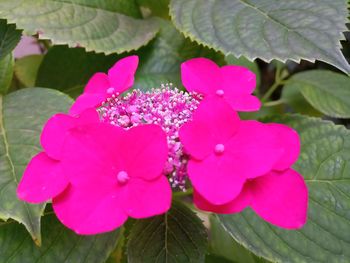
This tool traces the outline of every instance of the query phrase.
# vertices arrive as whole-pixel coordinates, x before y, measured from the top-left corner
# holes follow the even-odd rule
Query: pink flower
[[[300,228],[306,223],[307,217],[307,209],[308,191],[302,176],[292,169],[286,169],[284,172],[272,171],[262,176],[247,181],[241,193],[234,200],[223,205],[213,205],[196,192],[194,194],[194,202],[197,207],[202,210],[223,214],[237,213],[249,206],[259,215],[265,220],[277,226],[289,229],[295,229]]]
[[[72,229],[79,234],[94,234],[112,230],[123,224],[129,216],[135,218],[145,218],[166,212],[169,208],[171,203],[171,189],[167,179],[162,173],[167,157],[167,148],[166,135],[158,125],[143,125],[127,130],[105,123],[86,126],[82,129],[74,129],[70,131],[70,135],[66,138],[61,163],[61,168],[70,182],[68,188],[60,195],[53,199],[53,207],[56,214],[63,224]]]
[[[173,186],[185,191],[185,186],[187,174],[186,168],[188,156],[183,153],[183,147],[179,140],[178,130],[185,123],[192,118],[192,112],[196,109],[199,104],[199,98],[193,94],[186,93],[177,89],[172,89],[167,85],[159,89],[153,89],[150,91],[144,92],[136,90],[124,96],[108,99],[99,110],[101,113],[103,121],[127,129],[146,123],[151,124],[156,124],[161,126],[167,135],[168,149],[168,159],[164,171],[165,174],[170,176],[170,180]]]
[[[306,221],[307,189],[301,176],[289,168],[298,158],[300,146],[298,134],[287,126],[276,124],[265,124],[254,121],[240,121],[237,114],[232,110],[228,104],[217,98],[204,100],[193,115],[193,121],[184,124],[180,130],[180,139],[190,156],[188,167],[188,175],[195,190],[195,203],[200,209],[222,213],[238,212],[248,205],[252,205],[265,220],[284,227],[299,227]],[[286,217],[285,222],[281,221]],[[293,196],[298,193],[298,197]],[[271,196],[267,198],[270,192]]]
[[[215,97],[221,98],[230,104],[233,109],[237,111],[254,111],[259,110],[261,103],[255,96],[251,95],[256,85],[256,79],[254,74],[246,68],[239,66],[233,66],[231,65],[220,67],[210,60],[205,58],[196,58],[184,62],[181,66],[181,71],[182,83],[189,92],[193,91],[204,95],[204,98]]]
[[[99,107],[105,100],[113,95],[117,96],[124,92],[132,86],[134,82],[134,75],[136,71],[138,64],[139,60],[137,56],[133,55],[134,56],[129,56],[120,60],[108,71],[108,75],[104,73],[100,72],[94,74],[87,84],[85,88],[84,93],[78,97],[76,101],[72,106],[70,110],[70,115],[75,115],[80,113],[86,109],[93,107]]]
[[[101,123],[98,115],[95,109],[90,109],[75,117],[62,114],[57,114],[50,119],[45,126],[41,138],[41,143],[46,152],[42,152],[35,156],[28,165],[17,190],[20,199],[33,203],[38,203],[53,199],[53,207],[56,214],[63,224],[80,234],[95,234],[113,230],[125,222],[128,216],[135,218],[142,218],[164,213],[169,209],[171,201],[171,190],[167,178],[162,174],[167,157],[167,144],[166,135],[158,125],[141,125],[126,131],[121,128],[105,123]]]
[[[21,199],[31,203],[40,203],[48,200],[54,197],[63,191],[67,186],[69,182],[67,178],[62,171],[60,163],[62,153],[63,143],[70,129],[83,126],[89,124],[100,122],[98,114],[93,108],[82,113],[80,116],[74,117],[64,114],[56,114],[48,120],[43,129],[41,136],[41,143],[44,149],[44,151],[34,156],[25,169],[24,174],[17,188],[17,196]]]

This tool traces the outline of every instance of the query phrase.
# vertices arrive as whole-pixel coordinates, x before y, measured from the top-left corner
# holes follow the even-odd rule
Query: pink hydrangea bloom
[[[99,123],[86,126],[82,129],[73,129],[65,140],[61,165],[62,170],[71,183],[63,193],[53,199],[53,207],[56,214],[63,224],[72,229],[79,234],[94,234],[113,230],[123,224],[129,216],[135,218],[144,218],[164,213],[169,209],[171,202],[171,190],[168,180],[162,173],[167,157],[167,148],[166,135],[158,125],[143,125],[127,130],[105,123]]]
[[[171,191],[169,183],[163,172],[167,157],[167,141],[165,132],[158,125],[143,125],[127,130],[100,121],[99,115],[95,109],[88,109],[78,116],[71,116],[63,114],[56,114],[45,125],[41,138],[42,145],[45,150],[34,157],[28,165],[17,190],[20,199],[33,203],[39,203],[53,199],[53,207],[56,214],[63,224],[80,234],[96,234],[112,230],[124,223],[128,216],[135,218],[142,218],[164,213],[169,209],[171,201]]]
[[[183,151],[183,147],[180,142],[178,132],[180,127],[192,118],[192,113],[197,107],[201,98],[197,94],[191,93],[185,93],[176,89],[171,89],[170,85],[166,85],[159,89],[154,89],[147,92],[142,92],[138,90],[134,90],[133,92],[122,97],[112,97],[106,101],[99,110],[101,114],[103,121],[127,129],[137,126],[144,123],[160,125],[167,134],[168,150],[168,156],[166,165],[164,170],[164,174],[169,175],[173,187],[178,187],[182,190],[185,190],[185,186],[187,171],[187,163],[188,157]]]
[[[184,62],[181,66],[181,72],[182,82],[186,89],[191,92],[193,91],[198,93],[204,95],[204,98],[217,97],[222,99],[231,105],[232,108],[237,111],[254,111],[259,110],[261,104],[258,98],[252,95],[251,95],[256,85],[256,79],[255,74],[246,68],[239,66],[228,65],[221,68],[211,60],[204,58],[195,58]]]
[[[94,74],[87,84],[84,90],[84,93],[78,97],[76,101],[72,106],[70,110],[70,114],[73,115],[79,114],[83,111],[89,108],[93,107],[97,107],[101,105],[107,98],[113,95],[117,96],[127,90],[133,85],[134,81],[134,75],[136,71],[139,62],[138,56],[132,55],[134,56],[129,56],[120,60],[108,71],[108,75],[101,72]]]
[[[305,222],[307,202],[307,188],[301,176],[289,168],[298,158],[300,147],[299,139],[297,133],[289,127],[279,124],[265,124],[254,121],[240,121],[237,114],[232,110],[228,104],[217,98],[211,98],[203,101],[193,115],[193,121],[184,124],[180,130],[180,137],[181,141],[191,157],[188,164],[188,175],[195,190],[195,205],[204,210],[225,213],[239,212],[249,204],[264,218],[271,223],[286,227],[299,227]],[[290,221],[284,217],[288,216]],[[299,195],[296,199],[295,194]],[[267,198],[270,192],[271,196]]]

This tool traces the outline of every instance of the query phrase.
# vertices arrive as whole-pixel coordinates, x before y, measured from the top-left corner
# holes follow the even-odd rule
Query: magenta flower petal
[[[47,156],[43,151],[32,158],[26,169],[17,189],[17,194],[19,198],[28,202],[33,203],[39,203],[47,201],[52,198],[61,193],[65,189],[68,184],[68,180],[63,174],[60,166],[60,162],[52,159]]]
[[[307,187],[301,175],[292,169],[288,169],[283,172],[271,172],[270,174],[254,179],[249,186],[253,196],[251,205],[255,212],[261,216],[265,220],[277,226],[289,229],[301,228],[305,224],[307,216],[307,208],[308,192]]]
[[[241,192],[234,200],[222,205],[214,205],[201,196],[197,191],[194,191],[193,197],[193,201],[197,208],[198,208],[204,211],[213,212],[221,214],[229,214],[241,212],[243,210],[249,205],[250,205],[252,196],[248,188],[244,187]]]
[[[64,145],[62,161],[62,168],[72,184],[76,186],[101,185],[101,186],[116,183],[117,174],[119,170],[123,169],[123,162],[121,158],[122,151],[119,150],[119,145],[121,138],[125,132],[122,128],[103,123],[99,123],[97,124],[85,126],[84,129],[78,129],[72,130]]]
[[[184,146],[185,150],[195,158],[199,160],[203,159],[209,154],[213,152],[216,145],[225,143],[236,133],[239,128],[239,118],[236,112],[231,109],[227,103],[215,98],[209,98],[203,100],[193,115],[193,121],[186,123],[180,128],[179,135],[181,141]]]
[[[276,134],[275,146],[284,148],[284,153],[281,157],[279,161],[275,164],[274,169],[281,171],[287,169],[291,166],[297,161],[300,151],[300,140],[299,136],[297,132],[291,128],[285,125],[274,123],[270,123],[272,124],[267,124],[272,133]]]
[[[183,84],[188,91],[193,91],[201,94],[205,97],[216,97],[228,102],[233,109],[239,111],[257,111],[261,106],[259,99],[251,95],[256,85],[256,78],[253,72],[246,68],[239,66],[225,66],[220,68],[211,60],[203,58],[196,58],[184,62],[181,66],[181,75]]]
[[[263,175],[271,171],[284,154],[284,147],[275,142],[280,140],[277,134],[268,125],[255,121],[241,121],[239,131],[229,140],[225,146],[225,150],[231,157],[234,174],[238,174],[246,178],[252,178]]]
[[[213,154],[201,161],[190,160],[188,164],[188,175],[195,190],[202,196],[211,203],[215,205],[221,205],[227,203],[237,197],[241,191],[246,180],[246,178],[240,174],[235,172],[235,164],[231,158],[227,155],[217,156]]]
[[[107,90],[110,86],[109,80],[107,74],[100,72],[96,73],[90,78],[90,79],[85,87],[84,92],[84,93],[93,94],[107,94]]]
[[[152,124],[147,125],[143,125],[132,128],[125,134],[125,138],[120,141],[120,151],[123,152],[123,159],[127,170],[131,177],[141,178],[147,180],[152,180],[160,176],[164,168],[168,154],[167,139],[165,133],[160,126]]]
[[[238,111],[256,111],[260,109],[261,108],[261,104],[260,100],[256,97],[252,95],[250,95],[244,94],[246,95],[233,96],[233,98],[225,100],[230,104],[232,108]]]
[[[128,89],[133,85],[134,81],[134,75],[138,66],[139,59],[138,56],[134,55],[133,56],[129,56],[118,61],[108,72],[108,77],[111,85],[109,86],[114,89],[114,91],[119,93],[120,94]]]
[[[254,90],[256,86],[256,77],[254,73],[247,68],[240,66],[230,65],[224,66],[220,68],[222,79],[221,85],[226,95],[232,98],[236,95],[247,95],[251,94]]]
[[[74,103],[71,107],[69,111],[69,114],[74,116],[80,114],[84,111],[90,108],[95,108],[99,106],[106,98],[106,94],[95,93],[97,94],[84,93],[78,97]]]
[[[123,195],[122,200],[124,210],[130,217],[137,218],[144,218],[153,216],[164,213],[170,209],[171,203],[171,196],[172,196],[170,184],[165,176],[160,176],[152,181],[148,181],[137,179],[130,179],[129,183],[123,188]]]
[[[185,87],[189,92],[193,91],[204,95],[208,95],[216,91],[215,90],[221,82],[220,73],[220,68],[212,61],[208,59],[204,58],[194,58],[187,61],[181,64],[181,74],[182,82]]]
[[[40,140],[41,144],[48,155],[52,158],[59,160],[61,159],[61,153],[64,141],[67,134],[70,129],[76,126],[83,125],[100,122],[98,112],[94,109],[90,109],[85,111],[78,117],[74,117],[64,114],[58,113],[51,117],[46,123],[43,129]]]
[[[127,220],[127,216],[121,207],[121,204],[117,189],[118,189],[118,184],[112,185],[91,185],[87,188],[70,185],[61,195],[53,199],[53,206],[55,213],[59,219],[64,225],[73,230],[78,234],[91,235],[111,231],[120,226]]]
[[[100,72],[93,75],[89,81],[86,86],[83,94],[77,98],[76,102],[72,106],[70,110],[70,114],[73,115],[79,114],[83,111],[89,108],[95,108],[101,106],[101,104],[113,95],[118,95],[130,88],[134,82],[134,75],[136,71],[138,64],[138,56],[130,56],[120,60],[109,70],[108,75]]]

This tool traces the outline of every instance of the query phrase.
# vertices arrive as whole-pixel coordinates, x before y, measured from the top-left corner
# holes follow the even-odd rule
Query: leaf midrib
[[[7,159],[11,169],[11,175],[17,187],[18,185],[18,180],[16,176],[15,169],[13,162],[11,158],[9,149],[9,145],[5,128],[4,127],[4,115],[3,100],[3,96],[0,96],[0,133],[2,136],[4,142],[5,148],[5,153],[6,159]],[[31,229],[35,229],[35,228],[32,216],[29,210],[28,204],[25,201],[23,204],[25,208],[29,221],[29,222]],[[33,234],[32,236],[34,240],[34,241],[38,241],[40,244],[40,240],[38,240]]]

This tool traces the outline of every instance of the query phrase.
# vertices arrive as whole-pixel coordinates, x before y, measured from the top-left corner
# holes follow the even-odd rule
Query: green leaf
[[[127,251],[129,263],[137,263],[141,262],[145,263],[176,262],[204,262],[207,243],[207,237],[206,230],[201,221],[191,210],[182,204],[177,202],[173,202],[171,210],[166,214],[148,219],[136,221],[130,233],[129,238]]]
[[[282,90],[282,93],[281,98],[292,110],[294,112],[310,116],[319,117],[323,116],[323,114],[318,111],[307,102],[303,96],[298,88],[293,88],[287,87],[290,85],[286,85]]]
[[[340,74],[325,70],[314,70],[295,74],[287,83],[284,89],[299,89],[305,98],[312,106],[326,115],[338,118],[350,118],[350,77]]]
[[[60,90],[74,97],[75,97],[81,93],[83,88],[93,74],[99,71],[105,72],[121,57],[114,55],[105,56],[102,54],[96,54],[92,52],[85,52],[85,50],[81,48],[69,48],[66,46],[55,46],[50,48],[39,68],[36,82],[36,86],[52,88]]]
[[[17,79],[26,87],[33,87],[35,84],[36,79],[38,71],[39,68],[44,56],[42,55],[29,55],[31,56],[26,56],[17,60],[16,61],[14,69]]]
[[[234,262],[227,259],[223,257],[216,255],[212,254],[208,254],[205,259],[205,263],[234,263]]]
[[[168,19],[169,18],[169,0],[137,0],[137,1],[140,6],[141,10],[144,10],[143,14],[144,13],[145,13],[149,15],[153,15]]]
[[[307,183],[309,195],[308,222],[301,230],[286,230],[273,226],[259,218],[252,210],[248,209],[239,214],[231,215],[218,215],[218,219],[230,235],[236,240],[254,253],[275,262],[296,262],[300,263],[319,262],[350,262],[350,181],[350,131],[342,126],[337,126],[330,122],[318,119],[298,115],[265,119],[264,121],[284,123],[297,130],[301,139],[301,153],[299,159],[294,168],[303,175]]]
[[[12,51],[20,40],[21,36],[21,32],[20,30],[16,30],[16,26],[12,24],[7,24],[6,20],[2,19],[0,19],[0,60],[2,59]]]
[[[13,75],[13,71],[14,61],[12,54],[8,54],[8,55],[0,60],[0,95],[2,94],[6,94],[10,86]]]
[[[35,205],[20,201],[16,195],[16,189],[25,168],[30,159],[41,150],[39,139],[42,127],[49,117],[57,112],[66,112],[72,102],[69,97],[54,90],[44,89],[28,88],[23,89],[0,98],[0,187],[1,191],[0,200],[0,219],[6,220],[10,218],[24,224],[36,243],[40,244],[41,240],[40,235],[40,218],[45,204]]]
[[[141,16],[140,11],[138,5],[136,4],[136,0],[72,0],[69,1],[72,2],[76,4],[82,5],[94,8],[103,9],[107,11],[111,11],[121,13],[130,16],[138,18],[142,17]],[[65,1],[60,1],[63,2]]]
[[[120,53],[136,49],[148,43],[155,35],[158,30],[158,23],[155,19],[139,20],[116,12],[102,1],[76,0],[67,1],[63,0],[2,0],[0,3],[0,17],[6,18],[10,23],[16,23],[17,27],[24,29],[26,33],[31,34],[39,33],[39,39],[50,39],[55,44],[67,44],[71,47],[82,46],[88,51],[102,52],[106,54],[115,53]]]
[[[211,253],[221,256],[234,262],[255,263],[264,263],[264,262],[268,263],[268,261],[258,257],[251,252],[235,241],[225,229],[220,224],[218,220],[215,216],[211,216],[210,219],[210,241],[209,239],[210,249]]]
[[[43,243],[41,247],[36,247],[26,232],[24,227],[14,222],[8,223],[0,223],[0,253],[2,262],[17,263],[30,263],[34,262],[49,263],[64,262],[85,263],[89,262],[94,263],[104,263],[116,243],[118,238],[119,230],[104,234],[91,236],[81,236],[77,235],[72,231],[68,229],[58,221],[54,215],[48,215],[43,217],[42,223],[43,227]]]
[[[140,65],[136,75],[135,88],[143,90],[147,90],[158,87],[162,84],[171,83],[178,87],[182,87],[180,76],[180,64],[186,60],[195,57],[207,57],[221,64],[225,63],[223,55],[212,50],[199,45],[183,37],[174,27],[170,22],[159,19],[161,26],[160,32],[157,38],[149,45],[138,52],[140,56]]]
[[[350,73],[350,66],[341,52],[340,40],[344,39],[342,32],[347,31],[346,23],[348,22],[348,8],[347,0],[336,0],[332,1],[326,0],[315,1],[303,0],[267,0],[263,1],[251,0],[233,0],[227,1],[219,0],[171,0],[170,7],[170,14],[177,28],[187,36],[205,45],[221,51],[227,55],[232,54],[238,57],[242,55],[250,59],[260,58],[268,62],[275,58],[284,62],[288,59],[298,62],[302,59],[310,61],[321,60],[333,65],[345,72]]]

